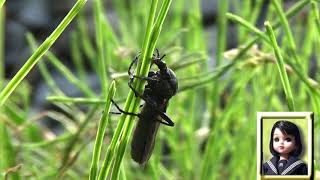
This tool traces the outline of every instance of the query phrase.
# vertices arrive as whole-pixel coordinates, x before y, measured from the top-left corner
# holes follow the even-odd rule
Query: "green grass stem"
[[[285,70],[283,57],[282,57],[280,48],[279,47],[271,25],[267,20],[265,23],[266,30],[272,44],[276,58],[277,62],[277,65],[279,73],[284,90],[286,97],[287,102],[289,110],[290,111],[295,111],[293,98],[292,94],[290,84],[286,70]]]
[[[97,98],[89,98],[77,97],[73,97],[57,96],[50,96],[46,98],[48,99],[46,100],[53,102],[71,103],[78,104],[102,104],[106,103],[106,100],[101,99]]]
[[[79,78],[82,82],[86,82],[86,78],[87,76],[85,68],[85,65],[83,60],[81,56],[80,48],[80,44],[79,40],[82,38],[79,35],[79,33],[73,32],[71,34],[71,54],[73,62],[74,65],[77,72],[77,74]]]
[[[12,139],[8,131],[6,124],[2,121],[0,119],[0,135],[1,139],[0,144],[0,160],[1,158],[0,165],[0,178],[1,176],[4,180],[5,171],[7,171],[7,169],[11,168],[16,165],[16,160],[15,158],[17,157],[14,149],[12,145]],[[20,178],[19,174],[15,172],[15,173],[10,174],[7,176],[9,176],[14,180],[19,180]],[[1,115],[0,118],[2,119]]]
[[[109,114],[111,107],[111,100],[109,99],[113,99],[115,94],[116,89],[115,86],[115,82],[113,81],[110,86],[106,99],[105,98],[106,102],[105,107],[101,118],[99,124],[95,142],[94,147],[92,160],[90,169],[89,178],[91,180],[95,180],[97,176],[98,173],[99,161],[101,155],[102,145],[104,141],[104,137],[109,118]]]
[[[76,144],[80,142],[79,141],[81,135],[85,130],[85,129],[90,121],[92,120],[94,115],[98,109],[99,105],[95,105],[91,107],[90,107],[84,119],[79,126],[79,127],[76,132],[71,138],[66,145],[65,149],[64,150],[62,159],[60,167],[58,171],[58,176],[61,176],[63,172],[65,172],[68,167],[69,164],[72,160],[71,155],[70,155],[73,150],[74,149]]]
[[[226,37],[227,27],[227,20],[226,14],[228,10],[228,1],[218,1],[219,11],[218,22],[217,41],[216,60],[216,66],[219,66],[223,60],[223,54],[225,50],[226,46],[226,42],[227,36]]]
[[[314,17],[313,17],[316,24],[316,27],[317,31],[319,37],[320,34],[320,21],[319,8],[317,2],[313,1],[311,1],[312,10],[313,14]]]
[[[93,9],[95,20],[96,41],[97,49],[98,65],[99,63],[98,70],[98,74],[100,78],[101,82],[101,87],[103,95],[106,96],[107,90],[107,74],[106,67],[105,50],[105,46],[103,36],[103,26],[102,17],[104,13],[102,2],[101,0],[94,0],[93,3]]]
[[[88,31],[87,26],[88,22],[86,20],[83,11],[82,13],[80,12],[79,16],[77,19],[77,28],[79,32],[79,36],[81,37],[80,42],[81,40],[81,44],[80,44],[83,50],[84,54],[87,58],[90,64],[92,69],[95,70],[97,69],[96,56],[97,53],[96,52],[90,40],[89,32]]]
[[[56,68],[68,81],[80,89],[86,96],[91,97],[95,97],[95,93],[83,82],[73,74],[73,72],[63,64],[61,62],[54,54],[49,51],[48,50],[46,55],[45,55],[48,59]],[[35,49],[36,45],[36,43],[34,39],[31,34],[27,34],[27,39],[32,49]]]
[[[268,38],[265,34],[265,33],[260,30],[248,22],[248,21],[237,15],[235,15],[231,13],[227,13],[226,15],[229,20],[230,18],[230,20],[238,23],[245,27],[250,31],[253,32],[259,36],[259,37],[267,42],[270,42]]]
[[[253,39],[242,48],[241,49],[239,53],[234,57],[231,63],[225,65],[221,65],[221,66],[216,68],[214,72],[207,76],[203,78],[200,77],[199,79],[194,82],[187,83],[189,84],[187,85],[182,86],[179,88],[179,92],[180,92],[202,86],[207,84],[218,78],[224,74],[237,64],[239,59],[255,44],[257,39]]]
[[[284,31],[287,38],[288,39],[289,53],[290,54],[292,55],[297,65],[300,64],[300,61],[297,52],[296,44],[295,43],[292,32],[291,32],[289,24],[285,14],[282,7],[281,8],[280,2],[276,0],[272,0],[272,4],[274,7],[280,18],[280,21],[281,23],[284,27]],[[300,67],[301,68],[302,68],[301,65],[299,65]]]
[[[86,2],[86,0],[78,0],[77,2],[58,26],[53,32],[40,46],[31,56],[26,62],[12,79],[2,91],[1,90],[0,97],[0,106],[2,106],[7,99],[24,78],[31,70],[33,67],[43,55],[43,54],[47,52],[48,50],[53,44],[61,34],[64,30],[77,14]]]
[[[54,145],[54,144],[64,142],[68,140],[74,136],[71,134],[66,134],[59,136],[52,140],[48,140],[39,142],[29,143],[23,143],[18,147],[25,148],[27,151],[28,149],[32,151],[33,150],[36,148],[43,148],[47,146]]]
[[[248,30],[257,34],[256,40],[259,40],[257,39],[261,38],[267,42],[271,45],[271,44],[268,37],[261,31],[257,28],[253,26],[250,22],[237,15],[235,15],[231,13],[227,13],[226,16],[231,20],[238,23],[243,26],[247,28]],[[291,7],[289,8],[285,14],[286,18],[289,19],[298,13],[306,6],[310,3],[310,0],[302,0],[300,1],[299,1]],[[281,25],[281,21],[280,20],[276,20],[275,23],[272,24],[272,28],[277,28]]]

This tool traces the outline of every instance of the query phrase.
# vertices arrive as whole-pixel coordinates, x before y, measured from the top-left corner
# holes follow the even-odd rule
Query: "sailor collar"
[[[288,159],[283,171],[282,171],[281,175],[289,175],[296,169],[300,167],[300,166],[304,164],[302,160],[301,160],[296,157],[292,156]],[[278,169],[276,168],[279,160],[279,156],[273,156],[271,159],[266,162],[266,163],[272,171],[272,174],[269,175],[279,175],[278,173]]]

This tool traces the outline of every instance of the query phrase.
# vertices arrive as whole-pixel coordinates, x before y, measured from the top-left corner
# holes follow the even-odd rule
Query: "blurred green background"
[[[319,0],[188,0],[141,0],[137,1],[123,0],[93,0],[87,2],[83,8],[76,11],[77,15],[32,70],[25,73],[23,80],[15,89],[0,109],[0,179],[6,176],[11,180],[32,179],[88,179],[97,130],[102,117],[109,117],[103,137],[101,155],[97,163],[100,171],[102,162],[108,162],[108,167],[117,167],[115,176],[122,180],[175,180],[256,179],[256,112],[310,111],[315,113],[315,155],[316,169],[320,171],[320,123],[319,119],[320,109],[320,35]],[[175,71],[179,82],[179,92],[170,100],[167,113],[174,122],[176,127],[160,126],[153,153],[148,163],[143,168],[131,160],[130,153],[130,127],[126,128],[126,139],[117,134],[126,146],[119,146],[118,140],[112,148],[112,160],[104,161],[121,119],[117,116],[107,116],[106,99],[111,82],[115,81],[116,90],[114,98],[122,108],[129,93],[127,69],[132,60],[142,49],[146,31],[154,26],[148,23],[148,18],[154,13],[156,19],[163,3],[170,4],[156,46],[162,54],[166,54],[165,60],[168,66]],[[77,1],[6,0],[1,8],[0,15],[0,78],[1,92],[29,57],[39,57],[35,50],[49,36]],[[270,129],[273,124],[271,119],[265,126],[263,136],[269,138]],[[307,145],[306,125],[296,120],[302,130]],[[269,21],[272,26],[274,37],[270,31],[266,32],[265,21]],[[151,2],[158,2],[157,6],[150,12]],[[268,148],[264,150],[266,158],[270,157]],[[265,148],[269,139],[265,138],[262,143]]]

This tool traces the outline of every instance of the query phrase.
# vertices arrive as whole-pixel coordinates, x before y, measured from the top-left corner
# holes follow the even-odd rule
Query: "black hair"
[[[269,147],[271,153],[275,156],[279,156],[279,153],[274,150],[273,145],[273,135],[276,128],[279,128],[282,133],[286,135],[290,135],[294,136],[295,140],[295,146],[296,146],[295,150],[289,153],[289,155],[297,157],[301,154],[302,150],[302,146],[299,129],[295,124],[289,121],[281,120],[279,121],[277,121],[273,126],[271,132]]]

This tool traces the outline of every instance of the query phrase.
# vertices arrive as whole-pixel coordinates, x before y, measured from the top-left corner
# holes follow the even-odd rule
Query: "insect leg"
[[[174,125],[174,123],[166,113],[161,111],[157,111],[159,112],[159,114],[164,121],[161,121],[159,122],[165,125],[173,127]]]
[[[131,78],[133,75],[133,73],[131,71],[133,65],[137,63],[138,60],[140,55],[141,55],[140,51],[138,54],[131,63],[128,69],[128,74]]]
[[[120,112],[121,113],[113,112],[110,113],[114,114],[121,114],[122,113],[128,115],[136,116],[140,118],[140,114],[133,113],[131,112],[127,112],[121,109],[113,99],[110,99],[111,101]]]
[[[142,95],[138,92],[134,88],[132,85],[132,79],[128,84],[129,86],[135,94],[138,98],[139,97],[145,101],[148,105],[152,106],[152,108],[156,110],[164,121],[160,121],[160,123],[170,126],[174,126],[174,125],[173,121],[170,118],[170,117],[166,115],[167,114],[158,109],[154,103],[153,104],[151,99],[146,97]]]

